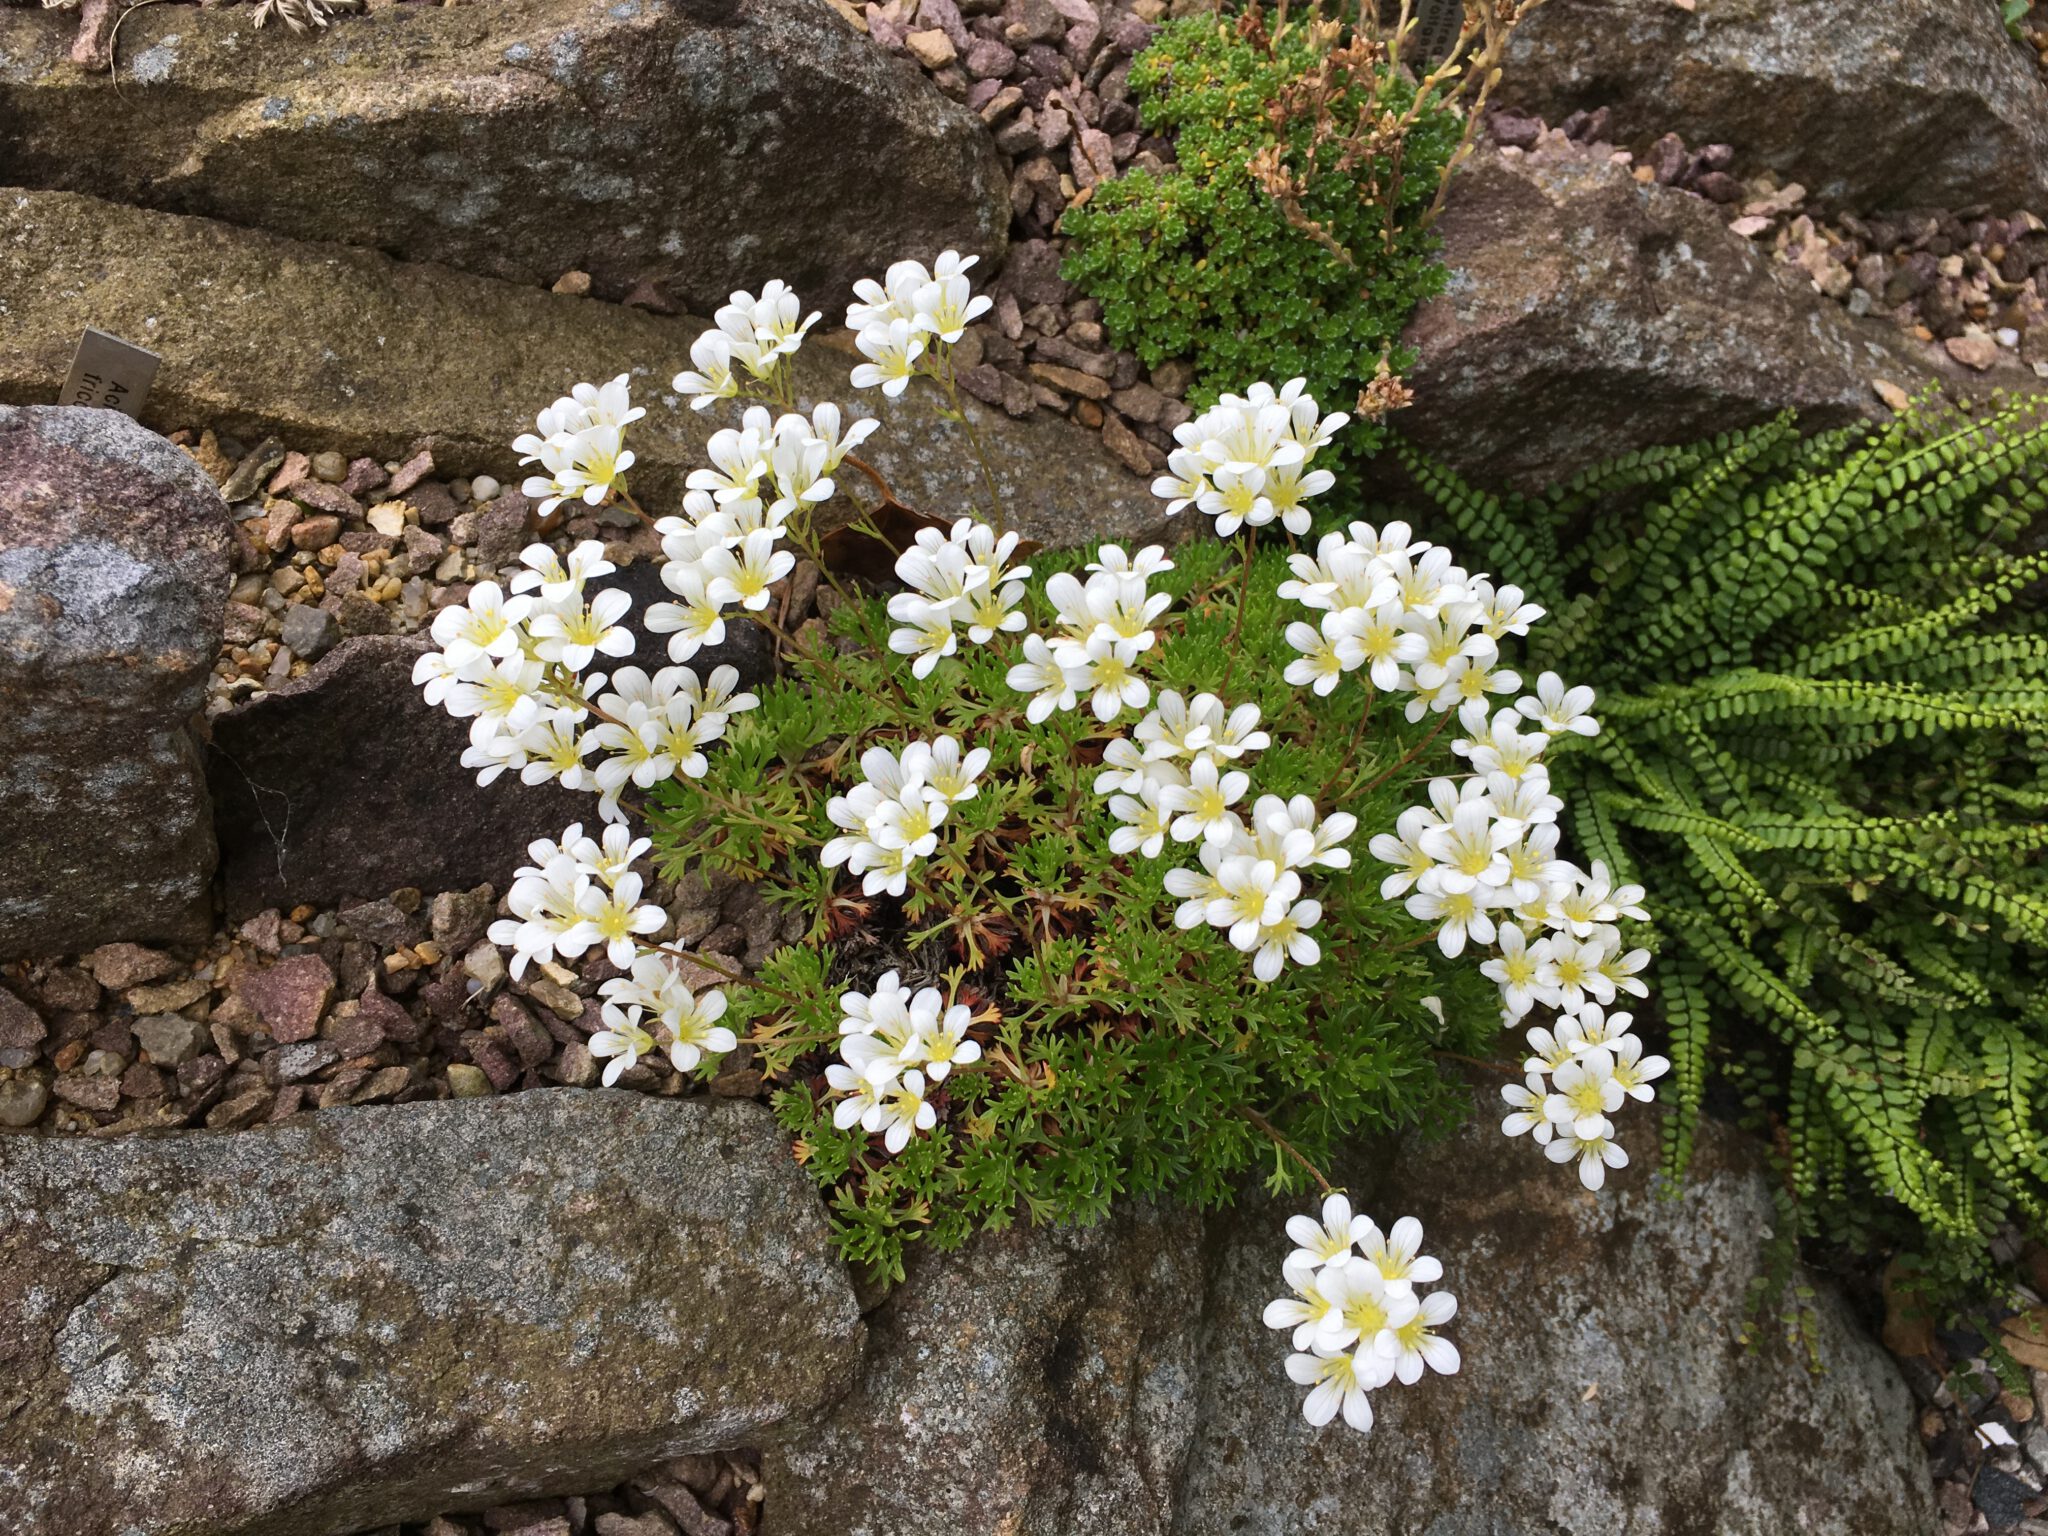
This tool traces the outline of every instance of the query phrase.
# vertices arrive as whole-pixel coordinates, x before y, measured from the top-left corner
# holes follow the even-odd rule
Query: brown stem
[[[842,462],[849,464],[868,478],[883,497],[885,504],[909,510],[897,497],[887,481],[871,466],[856,455],[849,453],[843,456]]]
[[[625,486],[615,484],[614,491],[618,503],[652,529],[657,520],[643,509]]]
[[[1315,797],[1318,802],[1323,801],[1331,789],[1346,772],[1362,741],[1366,724],[1377,696],[1377,691],[1368,681],[1365,702],[1344,753],[1337,767],[1317,792]]]
[[[1326,1197],[1336,1192],[1320,1170],[1311,1162],[1258,1111],[1247,1105],[1240,1108],[1240,1114],[1310,1175]]]
[[[1444,729],[1455,712],[1447,710],[1441,714],[1437,723],[1419,742],[1371,782],[1348,791],[1343,798],[1348,801],[1358,796],[1366,794],[1379,787],[1404,767],[1412,765]]]

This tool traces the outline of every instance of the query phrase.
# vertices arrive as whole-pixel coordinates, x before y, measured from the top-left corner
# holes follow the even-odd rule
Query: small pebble
[[[487,502],[496,498],[502,489],[501,483],[490,475],[478,475],[470,483],[470,495],[472,500],[479,503]]]
[[[50,1095],[47,1083],[37,1076],[14,1077],[0,1083],[0,1127],[19,1129],[32,1125],[48,1106]]]

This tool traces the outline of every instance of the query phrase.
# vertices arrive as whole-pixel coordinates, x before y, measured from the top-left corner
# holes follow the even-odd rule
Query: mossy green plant
[[[1399,335],[1418,303],[1441,290],[1446,278],[1426,219],[1461,142],[1462,123],[1443,86],[1420,102],[1414,81],[1380,57],[1332,74],[1330,38],[1312,26],[1283,26],[1271,37],[1232,18],[1204,15],[1168,22],[1129,77],[1149,131],[1174,138],[1179,163],[1163,170],[1139,169],[1097,186],[1087,203],[1069,211],[1061,226],[1072,239],[1064,274],[1102,304],[1109,334],[1151,368],[1176,357],[1193,361],[1198,405],[1250,378],[1306,378],[1311,394],[1348,402],[1384,363],[1396,375],[1413,362]],[[1366,112],[1413,120],[1402,133],[1374,136],[1355,157],[1330,152],[1327,124],[1351,126]],[[1363,452],[1377,445],[1379,429],[1363,422],[1349,447]],[[1287,186],[1292,208],[1271,189]]]

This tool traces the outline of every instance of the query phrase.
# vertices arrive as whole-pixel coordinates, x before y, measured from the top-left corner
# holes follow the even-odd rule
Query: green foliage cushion
[[[839,656],[831,677],[806,660],[735,723],[701,779],[665,783],[652,823],[659,859],[672,874],[716,870],[751,881],[810,921],[806,938],[773,956],[752,986],[733,989],[731,1023],[776,1032],[759,1053],[764,1071],[794,1076],[774,1104],[808,1168],[826,1188],[848,1256],[896,1271],[905,1241],[922,1236],[946,1246],[1014,1220],[1096,1220],[1122,1194],[1166,1194],[1204,1206],[1226,1201],[1247,1171],[1297,1191],[1349,1134],[1448,1120],[1468,1102],[1434,1054],[1480,1050],[1496,1031],[1493,990],[1470,961],[1447,963],[1400,904],[1384,900],[1364,843],[1424,795],[1421,784],[1452,759],[1432,728],[1383,706],[1359,734],[1356,691],[1324,700],[1284,682],[1286,547],[1268,544],[1252,568],[1241,624],[1234,547],[1200,538],[1173,551],[1178,567],[1153,583],[1174,596],[1149,673],[1155,687],[1257,703],[1274,742],[1257,760],[1257,791],[1352,811],[1354,867],[1319,880],[1321,960],[1260,986],[1220,931],[1176,929],[1161,873],[1190,855],[1170,845],[1158,860],[1110,852],[1113,819],[1093,787],[1106,741],[1126,732],[1080,711],[1029,724],[1026,697],[1005,684],[1010,647],[966,647],[921,681],[886,646],[891,622],[879,597],[841,603],[831,617],[836,633],[866,650]],[[839,997],[890,971],[1002,1014],[980,1064],[946,1079],[941,1122],[892,1158],[859,1128],[835,1129],[823,1074],[838,1041]],[[834,833],[825,804],[857,777],[862,748],[942,732],[991,753],[979,796],[955,807],[937,853],[917,866],[901,908],[820,867],[816,850]],[[1031,621],[1045,628],[1044,578],[1087,557],[1041,550],[1032,556]]]
[[[1350,266],[1288,220],[1249,167],[1277,133],[1268,115],[1286,87],[1317,66],[1322,55],[1303,28],[1286,29],[1270,48],[1210,14],[1168,22],[1129,77],[1151,132],[1175,135],[1178,165],[1156,174],[1142,168],[1097,186],[1089,202],[1068,212],[1061,227],[1072,239],[1065,276],[1102,302],[1109,334],[1150,367],[1180,357],[1194,362],[1198,405],[1250,379],[1307,378],[1309,393],[1327,401],[1349,401],[1385,355],[1397,373],[1413,362],[1399,335],[1418,302],[1440,291],[1445,277],[1432,236],[1418,226],[1458,141],[1459,121],[1448,108],[1426,108],[1400,150],[1382,153],[1374,169],[1381,184],[1399,186],[1392,210],[1362,195],[1359,172],[1310,165],[1311,121],[1296,117],[1283,129],[1284,165],[1306,182],[1301,209],[1352,255]],[[1400,76],[1382,75],[1378,106],[1399,113],[1414,91]],[[1332,105],[1339,121],[1355,120],[1364,92],[1354,88]],[[1361,422],[1350,446],[1370,449],[1380,430]]]

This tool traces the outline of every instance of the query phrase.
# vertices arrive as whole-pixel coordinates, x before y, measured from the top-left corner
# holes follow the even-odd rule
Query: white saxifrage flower
[[[1215,520],[1217,534],[1227,537],[1246,527],[1259,528],[1278,519],[1291,534],[1306,534],[1311,523],[1307,501],[1335,484],[1329,471],[1307,468],[1316,451],[1327,444],[1349,417],[1337,412],[1325,417],[1298,377],[1277,391],[1263,383],[1253,385],[1243,397],[1224,393],[1213,408],[1173,429],[1176,447],[1168,457],[1168,472],[1153,483],[1153,492],[1167,501],[1169,516],[1192,504]]]
[[[901,1153],[913,1134],[936,1126],[936,1110],[926,1101],[927,1086],[941,1083],[956,1069],[980,1061],[981,1045],[969,1035],[974,1023],[972,1010],[962,1002],[947,1003],[937,988],[906,989],[897,970],[879,976],[871,992],[849,991],[841,996],[840,1061],[827,1068],[828,1088],[843,1096],[835,1108],[835,1124],[845,1130],[857,1124],[871,1134],[883,1133],[886,1151]]]
[[[1420,1252],[1422,1228],[1412,1217],[1397,1221],[1387,1237],[1339,1193],[1326,1198],[1320,1216],[1290,1217],[1285,1230],[1293,1246],[1281,1268],[1289,1294],[1266,1305],[1261,1319],[1269,1329],[1288,1330],[1295,1351],[1285,1361],[1289,1379],[1310,1389],[1301,1411],[1311,1426],[1324,1426],[1340,1416],[1354,1430],[1369,1431],[1374,1420],[1369,1393],[1395,1382],[1413,1386],[1427,1371],[1455,1374],[1461,1363],[1457,1349],[1439,1331],[1456,1315],[1456,1298],[1443,1290],[1418,1295],[1415,1287],[1441,1278],[1441,1264]]]
[[[979,772],[989,760],[984,749],[962,755],[957,740],[941,737],[937,743],[916,740],[905,745],[900,756],[880,747],[869,748],[860,758],[865,780],[847,795],[830,798],[826,815],[843,833],[824,844],[819,860],[827,870],[846,865],[850,873],[862,876],[865,895],[905,895],[911,869],[937,847],[938,832],[953,804],[973,797]]]

